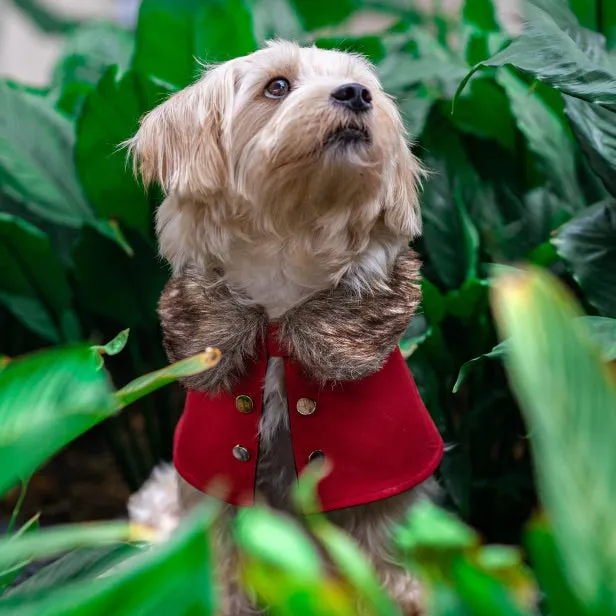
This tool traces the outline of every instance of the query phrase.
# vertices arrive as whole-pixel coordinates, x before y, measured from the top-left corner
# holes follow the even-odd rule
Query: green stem
[[[29,482],[29,479],[21,482],[20,493],[16,504],[13,509],[11,517],[9,521],[7,529],[6,534],[11,534],[14,528],[26,495]]]

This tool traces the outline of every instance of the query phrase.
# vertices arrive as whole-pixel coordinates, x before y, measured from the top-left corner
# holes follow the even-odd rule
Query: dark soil
[[[21,523],[40,512],[41,526],[50,526],[60,524],[116,519],[126,517],[126,502],[129,495],[129,491],[108,448],[103,432],[95,429],[72,443],[56,456],[32,477],[19,517]],[[9,492],[5,498],[0,501],[0,527],[8,521],[19,496],[19,489],[15,488]]]

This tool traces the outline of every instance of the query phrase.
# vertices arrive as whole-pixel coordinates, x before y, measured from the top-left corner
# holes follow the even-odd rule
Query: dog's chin
[[[324,142],[324,150],[333,150],[339,153],[346,151],[353,152],[368,149],[372,143],[372,138],[369,130],[365,127],[358,124],[348,124],[336,128],[328,134]]]

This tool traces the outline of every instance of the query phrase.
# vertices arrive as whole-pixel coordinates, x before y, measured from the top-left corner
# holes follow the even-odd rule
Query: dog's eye
[[[276,99],[282,98],[288,94],[290,90],[290,85],[289,81],[283,78],[275,78],[267,84],[264,93],[266,97]]]

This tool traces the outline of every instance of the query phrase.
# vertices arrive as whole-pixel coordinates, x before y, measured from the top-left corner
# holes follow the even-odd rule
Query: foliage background
[[[499,23],[491,0],[465,0],[460,13],[426,12],[403,0],[211,0],[143,0],[135,33],[108,23],[69,24],[65,51],[47,88],[35,88],[5,80],[0,83],[0,353],[10,358],[46,346],[87,341],[100,344],[128,326],[132,332],[125,350],[107,365],[116,384],[165,365],[155,311],[156,301],[169,272],[157,258],[151,215],[161,195],[144,193],[116,146],[134,133],[140,115],[192,80],[199,69],[195,58],[214,62],[246,53],[274,34],[320,45],[361,51],[376,63],[385,88],[397,97],[418,154],[433,171],[422,196],[424,235],[417,245],[424,261],[423,306],[401,344],[425,401],[448,445],[439,473],[447,492],[447,506],[490,542],[517,544],[538,502],[527,415],[524,419],[503,363],[509,344],[498,335],[489,302],[493,275],[523,261],[547,270],[576,298],[586,318],[585,335],[602,349],[602,360],[613,361],[616,336],[616,174],[616,10],[610,2],[583,0],[533,0],[526,6],[528,25],[516,40]],[[182,403],[177,390],[162,389],[101,424],[128,487],[136,489],[159,459],[169,459],[172,430]],[[366,9],[385,14],[390,24],[376,35],[358,36],[348,33],[347,19]],[[446,549],[475,547],[478,536],[428,511],[429,522],[453,542]],[[545,333],[525,312],[526,304],[517,302],[518,315],[536,335],[526,342],[540,350]],[[536,374],[542,374],[554,357],[537,355]],[[413,547],[427,539],[420,531],[406,538]],[[541,526],[533,536],[545,546],[547,531]],[[244,526],[238,531],[247,546],[254,538]],[[477,574],[462,568],[462,585]],[[575,375],[575,356],[568,355],[571,380]],[[560,400],[552,389],[546,408]]]

